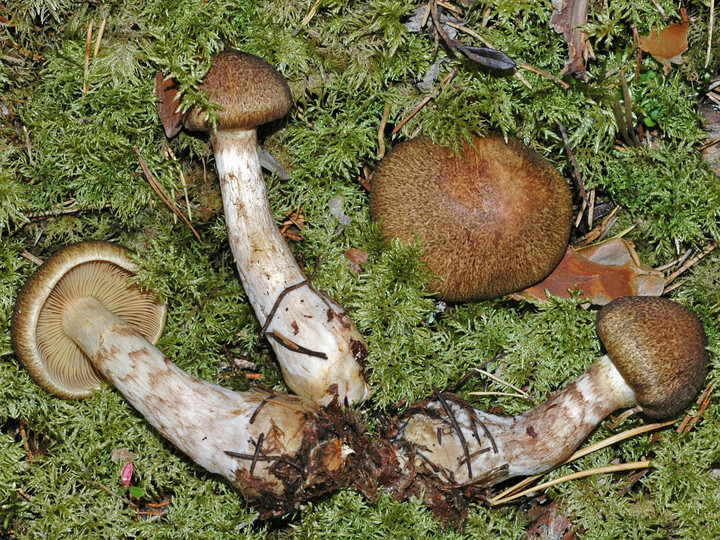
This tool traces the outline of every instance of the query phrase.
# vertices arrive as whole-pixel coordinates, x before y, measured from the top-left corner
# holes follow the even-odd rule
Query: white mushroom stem
[[[514,417],[502,417],[482,412],[451,396],[439,396],[405,418],[393,443],[403,470],[418,468],[424,470],[446,485],[476,484],[480,486],[489,486],[513,477],[542,473],[562,463],[607,415],[620,408],[637,405],[635,395],[608,357],[604,355],[568,386],[556,393],[545,403]]]
[[[369,392],[362,371],[361,363],[367,353],[362,336],[340,306],[318,292],[309,284],[277,227],[267,199],[266,188],[259,161],[255,129],[219,131],[212,137],[223,202],[229,242],[245,291],[261,325],[270,317],[266,330],[288,385],[296,393],[324,403],[330,401],[329,387],[337,382],[340,401],[358,402],[365,399]]]
[[[194,461],[209,471],[228,478],[250,501],[262,496],[283,496],[285,487],[271,470],[279,455],[289,459],[299,450],[317,407],[306,399],[256,390],[239,393],[203,381],[178,368],[162,352],[143,337],[135,328],[104,308],[97,299],[86,297],[75,301],[64,314],[63,327],[66,334],[83,350],[99,373],[121,393],[160,433]]]

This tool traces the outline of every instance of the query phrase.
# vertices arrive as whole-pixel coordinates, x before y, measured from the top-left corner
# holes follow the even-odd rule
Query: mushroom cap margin
[[[13,349],[25,368],[34,380],[46,391],[64,399],[81,399],[89,397],[101,386],[102,379],[96,374],[89,361],[86,370],[93,372],[86,375],[91,379],[95,379],[97,383],[81,389],[67,384],[53,376],[48,370],[37,340],[37,328],[43,307],[56,286],[69,271],[85,263],[102,262],[115,266],[130,274],[136,274],[137,266],[128,255],[131,251],[126,248],[104,241],[91,240],[69,245],[58,251],[46,260],[29,279],[19,294],[13,311],[11,325],[11,340]],[[141,330],[148,341],[156,343],[160,337],[164,328],[167,312],[167,305],[156,301],[157,321],[155,331]]]

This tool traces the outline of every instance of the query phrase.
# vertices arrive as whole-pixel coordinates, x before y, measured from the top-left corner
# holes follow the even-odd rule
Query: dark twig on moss
[[[462,431],[452,410],[448,405],[442,394],[435,389],[434,388],[434,393],[438,401],[451,422],[460,442],[465,455],[469,478],[473,479],[473,474],[469,448]]]

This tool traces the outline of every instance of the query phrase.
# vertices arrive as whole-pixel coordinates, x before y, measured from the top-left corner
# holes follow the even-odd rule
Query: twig
[[[532,399],[529,395],[521,389],[489,372],[475,367],[475,371],[484,375],[494,380],[499,383],[509,387],[521,394],[525,399]]]
[[[680,275],[686,271],[695,264],[718,247],[718,243],[714,241],[707,246],[698,254],[691,258],[677,270],[668,276],[665,280],[665,285],[666,287],[676,279]]]
[[[425,97],[415,109],[408,115],[395,127],[390,135],[394,135],[416,114],[434,97],[435,97],[439,90],[446,85],[459,69],[456,66],[441,82],[438,86],[435,87],[430,95]]]
[[[390,111],[390,100],[388,99],[385,104],[383,115],[378,129],[378,159],[382,159],[384,157],[386,149],[385,145],[384,136],[384,132],[387,122]]]
[[[35,165],[32,150],[32,146],[27,128],[24,124],[23,126],[24,138],[29,160],[29,164],[33,166]]]
[[[453,412],[441,394],[434,388],[434,393],[442,408],[452,424],[454,429],[456,432],[464,453],[467,464],[469,478],[472,479],[473,475],[471,460],[469,453],[469,448],[461,429]]]
[[[98,486],[110,494],[122,500],[126,504],[133,507],[138,507],[135,503],[123,496],[115,492],[100,482],[92,480],[90,480],[90,483]]]
[[[705,62],[704,67],[706,70],[710,61],[712,49],[713,28],[714,24],[714,14],[715,0],[710,0],[710,8],[708,30],[708,42]]]
[[[32,262],[38,266],[43,264],[43,260],[39,258],[27,251],[22,251],[21,256]]]
[[[98,33],[93,54],[93,58],[96,58],[98,55],[101,43],[102,38],[107,20],[105,17],[102,21],[98,31]]]
[[[720,136],[717,137],[705,143],[698,147],[698,149],[702,151],[709,147],[714,145],[720,143]]]
[[[588,230],[592,230],[594,219],[594,213],[596,192],[595,188],[590,189],[589,203],[587,217],[588,226]]]
[[[147,166],[141,154],[137,145],[134,145],[133,148],[138,156],[139,161],[144,175],[153,189],[170,210],[178,216],[191,230],[199,242],[202,242],[201,237],[178,207],[167,194]]]
[[[327,359],[327,355],[322,352],[312,350],[296,343],[279,332],[277,331],[270,331],[265,334],[266,336],[271,337],[280,345],[289,350],[310,356],[322,359]]]
[[[699,406],[698,412],[693,415],[692,413],[687,414],[677,429],[677,433],[689,432],[704,412],[709,404],[714,390],[712,381],[706,387],[696,402]]]
[[[655,270],[662,272],[679,264],[683,264],[692,253],[692,249],[688,249],[682,256],[670,262],[660,266],[656,267]]]
[[[451,390],[452,392],[457,393],[462,386],[477,372],[475,368],[469,370]],[[479,366],[477,366],[477,369],[483,369],[492,363],[504,357],[508,353],[501,351],[488,360],[483,363]]]
[[[559,121],[557,122],[567,153],[571,160],[573,167],[574,175],[579,188],[580,195],[585,203],[588,203],[587,195],[582,178],[580,173],[579,166],[570,146],[569,140],[566,133],[564,125]]]
[[[310,9],[305,17],[301,22],[298,28],[294,29],[293,36],[297,36],[300,32],[302,28],[306,26],[314,16],[316,14],[318,7],[320,3],[320,0],[316,0]]]
[[[620,71],[625,114],[626,120],[626,125],[628,129],[628,132],[635,146],[640,147],[641,143],[636,134],[633,121],[631,97],[629,91],[625,75],[624,70]]]
[[[620,206],[616,206],[603,220],[600,225],[600,226],[590,231],[585,235],[574,242],[573,247],[583,247],[593,242],[603,234],[606,230],[610,230],[615,223],[617,214],[621,208]]]
[[[651,424],[631,429],[610,437],[577,451],[557,467],[560,467],[596,451],[644,433],[667,427],[675,422],[675,420]],[[500,493],[495,499],[497,500],[502,499],[508,495],[518,491],[544,475],[534,475],[524,479],[513,486]]]
[[[82,92],[86,94],[89,90],[88,78],[89,66],[90,54],[92,42],[92,34],[94,23],[94,19],[91,19],[87,29],[86,45],[84,67],[84,72]]]

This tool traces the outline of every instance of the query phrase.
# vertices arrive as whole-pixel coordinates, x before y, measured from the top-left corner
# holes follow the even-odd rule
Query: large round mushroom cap
[[[474,136],[471,144],[465,142],[460,155],[437,145],[425,136],[398,145],[379,164],[374,174],[370,194],[371,218],[381,222],[382,237],[388,241],[398,237],[404,244],[420,243],[423,259],[436,278],[429,286],[447,301],[459,301],[494,298],[523,289],[544,279],[555,267],[564,255],[569,238],[572,207],[570,191],[564,179],[548,161],[515,140],[504,141],[497,133],[483,137]]]
[[[129,258],[127,249],[107,242],[87,241],[63,248],[45,261],[28,281],[18,297],[13,314],[11,331],[13,348],[25,367],[38,384],[47,391],[65,399],[78,399],[88,397],[101,386],[102,379],[86,356],[63,331],[63,315],[65,307],[78,298],[93,297],[116,315],[135,326],[147,340],[156,343],[164,328],[167,306],[156,301],[153,294],[127,281],[136,273],[136,264]]]
[[[286,80],[273,66],[256,56],[236,50],[228,50],[213,56],[211,67],[199,89],[207,93],[211,104],[219,107],[217,113],[217,130],[250,129],[283,117],[292,107],[292,97]],[[188,111],[183,121],[186,128],[195,131],[210,131],[212,127],[208,120],[208,113],[196,105]]]
[[[674,417],[691,403],[702,387],[708,371],[707,337],[701,324],[696,315],[683,306],[669,299],[657,297],[625,297],[610,302],[599,311],[596,321],[597,332],[615,366],[636,395],[637,402],[646,416],[653,419],[662,419]]]

